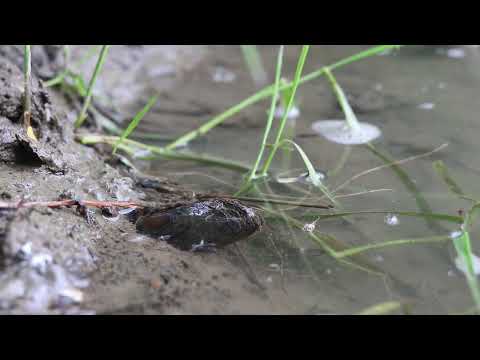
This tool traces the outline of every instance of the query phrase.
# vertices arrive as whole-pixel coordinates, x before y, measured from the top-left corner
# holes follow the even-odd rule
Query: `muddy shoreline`
[[[88,209],[85,214],[73,207],[60,209],[38,208],[0,209],[0,314],[220,314],[285,312],[285,308],[275,310],[262,292],[246,278],[234,254],[228,249],[213,254],[194,254],[176,249],[164,242],[136,233],[134,225],[125,217],[110,218],[102,215],[101,211]],[[73,127],[76,111],[75,105],[60,93],[45,88],[40,79],[51,76],[61,66],[54,49],[38,46],[33,55],[33,103],[32,125],[39,141],[34,141],[26,135],[22,121],[22,95],[23,89],[22,54],[16,46],[0,46],[0,201],[51,201],[60,198],[125,201],[153,201],[166,203],[183,199],[188,189],[182,189],[165,178],[156,180],[163,185],[162,191],[147,189],[138,184],[137,175],[122,166],[112,164],[112,160],[99,149],[83,146],[75,141]]]

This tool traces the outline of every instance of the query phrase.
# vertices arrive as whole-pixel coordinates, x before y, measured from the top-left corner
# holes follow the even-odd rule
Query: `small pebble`
[[[163,285],[162,281],[161,280],[157,278],[158,279],[152,279],[150,282],[150,284],[151,288],[156,289],[160,289]]]

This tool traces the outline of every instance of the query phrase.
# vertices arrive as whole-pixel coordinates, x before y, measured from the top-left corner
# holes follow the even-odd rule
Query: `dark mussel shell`
[[[158,237],[162,237],[172,245],[182,250],[191,250],[196,246],[202,243],[222,247],[246,238],[260,230],[264,222],[262,217],[253,209],[246,206],[237,201],[229,199],[211,199],[213,200],[202,201],[147,215],[140,217],[136,223],[136,227],[139,232]]]

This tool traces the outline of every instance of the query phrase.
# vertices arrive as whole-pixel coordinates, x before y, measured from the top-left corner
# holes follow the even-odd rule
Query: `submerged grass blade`
[[[450,193],[462,199],[471,200],[469,201],[478,202],[476,200],[466,194],[452,177],[449,173],[448,169],[444,163],[444,162],[439,160],[433,163],[433,167],[434,169],[446,185]]]
[[[466,265],[466,276],[468,285],[474,301],[477,308],[480,312],[480,290],[479,285],[477,280],[477,276],[474,269],[473,255],[471,245],[470,237],[468,231],[463,231],[462,235],[454,238],[453,241],[457,254],[463,260]]]
[[[257,86],[264,86],[268,81],[267,73],[263,65],[261,57],[256,46],[254,45],[241,45],[242,52],[246,63],[253,80]]]
[[[335,199],[333,195],[329,190],[322,182],[316,170],[308,157],[301,147],[297,144],[291,140],[285,139],[283,142],[289,143],[293,145],[299,153],[308,171],[310,180],[311,180],[313,185],[319,189],[335,206],[340,207],[338,202]]]
[[[212,166],[216,166],[235,171],[244,173],[248,171],[250,167],[241,163],[205,155],[199,155],[187,152],[180,152],[172,151],[152,145],[148,145],[128,139],[124,139],[124,141],[117,147],[132,156],[135,156],[138,150],[145,150],[153,155],[149,156],[147,155],[139,158],[146,159],[162,158],[172,160],[179,160],[190,161]],[[76,138],[83,144],[88,145],[102,143],[113,145],[119,140],[119,137],[113,136],[107,136],[92,134],[81,135]]]
[[[433,219],[439,221],[444,221],[456,224],[463,224],[463,218],[459,216],[455,216],[446,214],[434,213],[408,212],[400,211],[371,210],[373,211],[344,212],[332,214],[315,214],[309,215],[313,218],[320,218],[320,220],[348,217],[348,216],[365,215],[377,215],[375,214],[384,215],[393,214],[393,215],[409,217],[428,218]]]
[[[113,152],[111,153],[115,154],[119,145],[134,131],[140,122],[143,118],[158,100],[157,96],[152,96],[148,102],[145,106],[141,111],[137,113],[123,133],[120,138],[115,144],[113,148]]]
[[[376,244],[372,244],[368,245],[351,248],[347,250],[339,252],[338,251],[336,255],[338,259],[349,257],[362,253],[373,250],[377,250],[383,248],[399,246],[408,245],[426,244],[444,242],[451,240],[450,235],[446,236],[439,236],[429,237],[414,239],[405,239],[389,241],[384,242]]]
[[[444,162],[439,160],[433,163],[433,167],[437,173],[448,187],[449,191],[453,194],[457,195],[458,196],[464,196],[465,194],[458,185],[451,177],[449,174],[448,170],[444,163]]]
[[[110,45],[103,45],[94,71],[89,84],[86,97],[81,111],[77,119],[74,124],[75,128],[79,128],[84,122],[86,118],[86,114],[90,104],[94,85],[102,67],[105,61]]]
[[[404,185],[409,192],[414,196],[416,202],[419,209],[422,213],[433,213],[432,209],[428,203],[422,195],[415,183],[412,181],[407,173],[387,155],[379,151],[373,144],[369,143],[366,146],[374,155],[378,157],[390,167]],[[441,227],[434,221],[430,218],[426,218],[427,223],[430,227],[439,229],[443,231],[446,230]]]
[[[392,301],[393,302],[387,302],[375,305],[364,310],[358,313],[357,315],[386,315],[394,312],[402,308],[403,306],[400,302],[396,302]]]

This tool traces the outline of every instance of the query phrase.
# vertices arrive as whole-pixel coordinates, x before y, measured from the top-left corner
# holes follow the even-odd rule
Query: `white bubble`
[[[287,116],[287,119],[292,119],[290,120],[297,119],[300,115],[300,111],[298,107],[294,106],[292,106]],[[275,111],[275,115],[274,113],[275,118],[279,119],[283,118],[284,114],[285,114],[285,110],[283,106],[279,106]]]
[[[461,48],[452,48],[447,50],[447,55],[449,58],[458,59],[464,58],[466,55],[465,50]]]
[[[432,103],[426,102],[428,103],[423,103],[417,106],[417,108],[424,110],[432,110],[434,109],[436,105],[433,103]]]
[[[304,172],[306,173],[302,173],[300,176],[288,177],[277,177],[275,180],[276,182],[284,184],[298,183],[302,183],[311,184],[312,182],[310,175],[308,172]],[[327,176],[324,172],[320,171],[316,171],[317,178],[321,181],[325,180]]]
[[[235,81],[236,79],[236,74],[233,72],[221,66],[219,66],[214,68],[211,72],[211,77],[213,82],[218,83],[231,83]]]
[[[450,233],[450,238],[452,239],[456,239],[462,236],[463,234],[463,232],[461,231],[454,231]]]
[[[399,224],[399,220],[397,216],[394,214],[389,214],[385,216],[384,220],[387,225],[392,226],[397,226]]]
[[[274,270],[279,271],[280,269],[280,265],[275,263],[271,263],[273,264],[269,264],[269,267]]]
[[[314,223],[308,223],[304,225],[303,230],[305,232],[313,233],[311,232],[315,231],[316,225],[315,223]]]
[[[348,125],[345,120],[324,120],[320,121],[317,121],[312,124],[312,130],[324,137],[328,140],[335,143],[347,145],[358,145],[367,143],[376,139],[382,135],[381,130],[376,126],[363,122],[359,122],[359,130],[354,130]]]
[[[455,259],[455,264],[458,269],[465,274],[469,273],[468,272],[468,268],[465,260],[463,256],[460,256]],[[475,275],[480,275],[480,259],[476,255],[472,254],[473,270]]]

